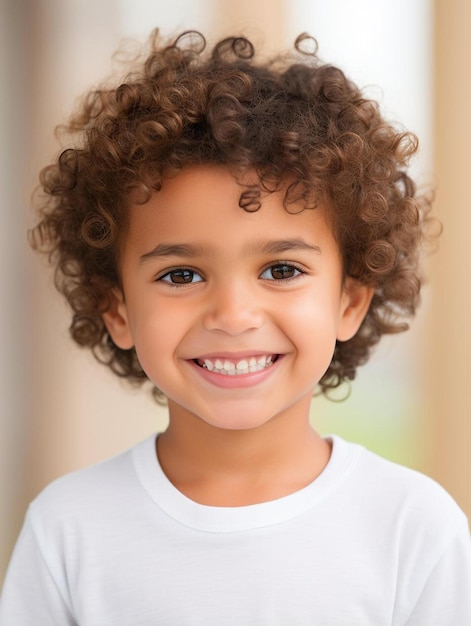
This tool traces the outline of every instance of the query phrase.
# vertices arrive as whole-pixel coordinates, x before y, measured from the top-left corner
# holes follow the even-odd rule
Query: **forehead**
[[[176,175],[165,179],[160,191],[155,193],[145,205],[130,205],[127,240],[155,243],[156,238],[162,240],[174,240],[201,239],[216,244],[228,240],[233,241],[250,237],[279,237],[281,233],[291,236],[302,234],[306,236],[313,235],[320,230],[331,230],[326,221],[324,208],[302,210],[302,206],[290,205],[289,210],[284,207],[285,187],[273,193],[262,192],[260,199],[260,208],[252,213],[240,207],[241,195],[259,182],[257,176],[249,173],[237,181],[225,166],[193,166],[185,169]]]

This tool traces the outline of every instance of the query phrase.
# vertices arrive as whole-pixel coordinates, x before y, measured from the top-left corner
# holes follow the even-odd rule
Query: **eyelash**
[[[164,282],[174,288],[179,288],[204,281],[201,275],[198,271],[186,266],[178,266],[169,270],[164,274],[160,276],[155,280],[158,282]],[[293,262],[277,261],[278,262],[272,263],[263,270],[260,275],[260,279],[267,271],[276,269],[283,268],[283,271],[290,271],[294,270],[296,275],[283,278],[279,278],[263,279],[273,283],[289,283],[299,278],[306,273],[302,268]],[[191,274],[192,280],[195,276],[199,276],[201,280],[179,283],[171,281],[171,275],[179,273],[181,274],[186,273]]]
[[[284,272],[288,268],[289,270],[293,270],[297,273],[293,276],[282,278],[275,278],[269,279],[269,282],[280,283],[286,284],[296,280],[306,273],[300,266],[295,263],[291,262],[283,261],[279,261],[270,264],[260,275],[262,277],[265,272],[279,268],[284,268]]]
[[[195,275],[200,276],[202,275],[199,272],[189,267],[185,266],[177,266],[167,271],[162,275],[155,280],[158,282],[163,282],[169,285],[170,287],[179,288],[187,286],[191,284],[195,284],[193,281],[189,282],[185,282],[177,283],[173,282],[169,279],[170,280],[165,280],[166,278],[170,278],[172,274],[176,274],[178,273],[182,274],[186,272],[192,274],[192,279]],[[202,282],[202,280],[198,280],[197,282]]]

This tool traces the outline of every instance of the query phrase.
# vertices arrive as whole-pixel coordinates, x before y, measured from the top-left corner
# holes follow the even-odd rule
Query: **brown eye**
[[[262,273],[261,278],[268,280],[283,280],[295,278],[297,276],[302,274],[302,272],[294,266],[290,264],[277,264],[269,267]]]
[[[201,282],[202,278],[196,271],[190,269],[184,268],[179,268],[170,271],[159,279],[161,281],[176,285],[190,284],[192,283]]]

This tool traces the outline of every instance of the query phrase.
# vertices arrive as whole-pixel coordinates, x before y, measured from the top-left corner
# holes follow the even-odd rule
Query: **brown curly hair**
[[[314,208],[319,201],[330,207],[331,222],[342,254],[345,274],[375,289],[371,305],[358,333],[349,341],[337,343],[331,365],[319,383],[322,393],[355,376],[357,366],[366,362],[373,347],[385,333],[398,333],[408,327],[403,318],[414,315],[422,286],[418,268],[421,245],[426,238],[430,196],[417,196],[415,186],[406,172],[409,158],[418,149],[415,135],[397,131],[381,117],[377,102],[367,99],[339,68],[321,62],[316,53],[308,50],[314,40],[305,34],[297,38],[293,53],[256,63],[253,43],[243,37],[224,38],[209,50],[201,33],[185,32],[172,42],[162,42],[158,31],[153,31],[148,57],[130,72],[119,86],[105,86],[88,94],[65,128],[74,141],[53,164],[43,168],[40,178],[44,201],[40,207],[41,220],[31,232],[32,247],[49,253],[59,291],[64,294],[74,312],[70,330],[77,344],[90,347],[97,359],[119,375],[137,383],[147,380],[134,350],[122,350],[113,343],[102,320],[111,288],[120,285],[117,260],[118,245],[125,229],[130,197],[144,203],[160,188],[164,177],[191,164],[226,164],[234,174],[256,171],[260,184],[241,193],[240,206],[247,211],[258,210],[260,191],[274,191],[290,180],[285,196],[285,209]]]

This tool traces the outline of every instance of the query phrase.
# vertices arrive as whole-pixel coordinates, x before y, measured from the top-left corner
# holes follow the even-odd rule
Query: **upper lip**
[[[280,353],[274,351],[260,350],[253,349],[249,351],[227,352],[227,351],[207,353],[208,354],[198,355],[197,357],[193,357],[193,359],[205,360],[206,359],[212,360],[217,359],[224,359],[236,361],[239,360],[252,357],[271,356],[275,355]]]

